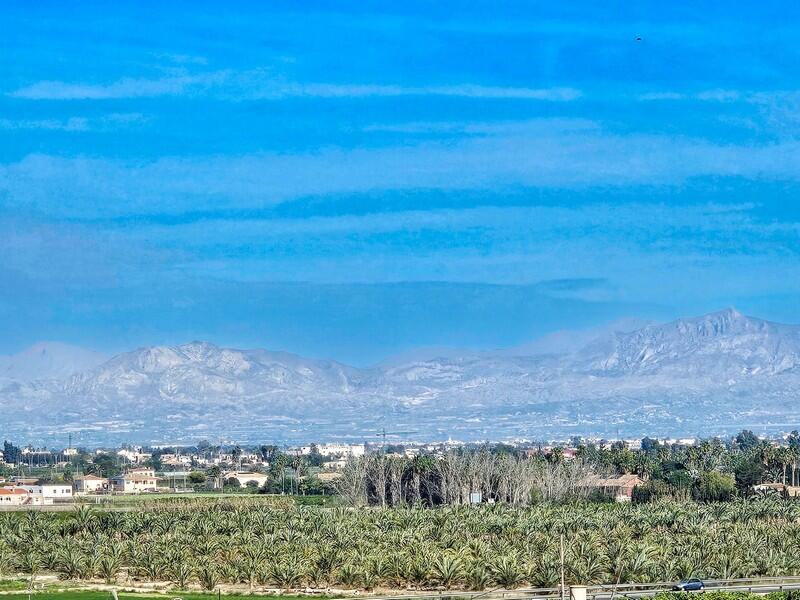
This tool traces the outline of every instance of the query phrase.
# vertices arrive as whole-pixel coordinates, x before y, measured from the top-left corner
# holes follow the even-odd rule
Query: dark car
[[[699,579],[695,578],[690,578],[692,579],[683,580],[672,586],[672,591],[699,591],[704,590],[705,587],[703,582]]]

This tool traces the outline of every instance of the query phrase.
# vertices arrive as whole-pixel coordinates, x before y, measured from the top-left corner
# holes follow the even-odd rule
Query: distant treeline
[[[610,495],[595,483],[599,477],[612,478],[627,474],[637,475],[642,480],[633,492],[633,502],[648,502],[663,498],[702,501],[725,501],[758,493],[759,484],[772,483],[790,487],[800,483],[800,436],[796,431],[789,435],[786,445],[780,446],[759,438],[749,431],[743,431],[728,443],[713,438],[688,446],[662,444],[652,438],[643,438],[641,449],[630,449],[622,441],[602,449],[590,444],[580,445],[574,453],[558,448],[537,452],[526,452],[504,445],[452,450],[440,455],[418,455],[410,458],[397,454],[376,453],[350,460],[336,488],[349,505],[399,506],[419,504],[428,505],[463,505],[475,501],[491,501],[519,505],[541,502],[560,502],[592,498],[599,501],[611,500]],[[787,490],[777,489],[768,493],[787,494]]]

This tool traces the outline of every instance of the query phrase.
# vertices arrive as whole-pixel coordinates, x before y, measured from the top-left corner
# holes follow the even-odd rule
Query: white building
[[[231,480],[236,480],[241,488],[247,487],[248,483],[253,482],[259,487],[262,487],[268,480],[268,475],[260,473],[230,471],[221,474],[222,483],[226,483]]]
[[[335,456],[350,457],[364,456],[366,448],[364,444],[340,444],[334,443],[332,444],[322,444],[315,446],[320,455],[327,457]],[[312,453],[313,446],[307,445],[289,450],[289,454],[293,454],[297,455],[306,456]]]
[[[183,467],[191,465],[192,461],[191,457],[187,455],[173,454],[161,454],[161,460],[162,464],[170,466]]]
[[[150,469],[136,469],[110,479],[110,484],[113,491],[123,493],[131,493],[152,492],[157,491],[158,485],[158,479],[155,475],[154,471]]]
[[[70,500],[73,495],[73,487],[69,484],[37,484],[35,485],[21,484],[16,487],[25,490],[31,494],[36,495],[40,495],[44,498],[46,503],[51,503],[47,500],[54,501],[61,501]]]
[[[7,487],[0,487],[0,508],[16,506],[40,506],[47,503],[51,505],[52,501],[45,503],[45,498],[40,494],[33,494],[20,487],[13,486]]]
[[[107,491],[109,488],[109,480],[95,475],[90,474],[88,475],[80,476],[74,478],[73,483],[74,493],[79,495],[83,494],[96,493]]]
[[[152,458],[152,454],[150,453],[143,452],[139,449],[127,450],[129,449],[124,449],[117,451],[117,455],[121,457],[127,461],[132,464],[140,464]]]

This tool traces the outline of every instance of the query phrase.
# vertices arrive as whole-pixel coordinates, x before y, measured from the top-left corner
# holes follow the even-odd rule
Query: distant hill
[[[143,348],[58,379],[11,381],[0,387],[0,401],[11,410],[8,428],[18,435],[41,437],[56,432],[81,431],[87,440],[186,440],[211,439],[308,441],[337,438],[370,439],[381,429],[419,432],[406,437],[478,439],[544,438],[577,434],[712,434],[749,427],[795,428],[800,382],[800,327],[768,322],[730,310],[631,329],[630,323],[584,332],[558,334],[535,344],[494,352],[444,352],[438,357],[432,349],[363,370],[332,361],[312,360],[281,352],[221,348],[206,342]],[[30,374],[37,360],[18,372]]]

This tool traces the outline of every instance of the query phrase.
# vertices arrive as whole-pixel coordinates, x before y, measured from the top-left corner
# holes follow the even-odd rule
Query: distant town
[[[666,460],[664,452],[673,457],[720,453],[719,449],[744,446],[743,435],[751,448],[796,450],[800,444],[800,435],[796,432],[770,437],[744,431],[730,440],[690,438],[671,438],[615,439],[574,437],[568,440],[543,443],[525,442],[482,444],[452,440],[429,443],[412,442],[314,443],[293,446],[263,445],[243,446],[232,444],[215,445],[202,441],[194,445],[135,445],[90,449],[69,445],[58,449],[19,445],[5,440],[0,456],[0,508],[49,506],[104,499],[113,496],[137,495],[232,494],[267,494],[318,497],[337,495],[337,484],[350,462],[375,455],[383,459],[442,459],[455,452],[476,452],[507,453],[526,458],[541,458],[553,462],[571,461],[576,458],[610,463],[613,473],[606,477],[596,477],[594,484],[607,490],[619,501],[631,501],[634,488],[645,484],[651,474],[639,458],[630,459],[630,465],[618,453],[644,457],[657,451],[661,463]],[[751,484],[782,486],[782,491],[794,493],[800,474],[794,456],[787,481],[786,461],[780,474],[770,477],[767,469]]]

